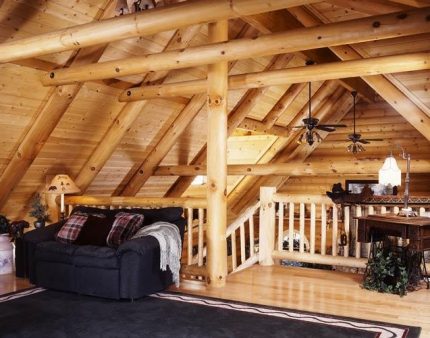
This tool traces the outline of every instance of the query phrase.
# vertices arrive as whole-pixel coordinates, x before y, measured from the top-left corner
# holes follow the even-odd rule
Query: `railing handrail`
[[[276,202],[280,202],[287,203],[291,202],[296,203],[306,203],[327,204],[333,204],[333,202],[328,196],[324,195],[298,195],[283,193],[275,193],[273,196],[273,201]]]
[[[134,207],[150,207],[154,208],[161,207],[172,207],[195,208],[207,208],[207,203],[206,199],[200,198],[155,198],[139,197],[117,196],[91,196],[86,195],[82,196],[65,196],[65,205],[84,205],[107,206]]]
[[[249,207],[237,218],[227,227],[226,233],[226,237],[230,236],[232,232],[238,229],[241,225],[243,223],[247,220],[252,216],[253,216],[256,210],[260,208],[260,203],[259,201],[253,205]]]

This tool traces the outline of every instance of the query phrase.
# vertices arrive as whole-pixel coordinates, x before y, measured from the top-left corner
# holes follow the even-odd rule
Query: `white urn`
[[[0,275],[4,274],[8,274],[13,272],[13,246],[11,242],[10,243],[10,238],[7,234],[3,234],[1,235],[0,236]]]

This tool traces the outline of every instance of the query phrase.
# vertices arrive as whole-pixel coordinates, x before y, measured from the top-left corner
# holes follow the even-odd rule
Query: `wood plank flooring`
[[[350,317],[404,324],[423,327],[421,337],[430,338],[430,290],[423,288],[417,291],[409,293],[404,297],[371,292],[360,288],[361,276],[347,273],[291,267],[255,265],[248,269],[229,276],[227,284],[224,288],[191,288],[185,283],[178,289],[173,287],[170,289],[192,294],[255,303]],[[29,287],[29,282],[24,279],[16,278],[12,275],[0,275],[0,295],[10,292]]]
[[[205,288],[201,290],[190,290],[184,285],[179,291],[206,296],[269,305],[328,314],[418,326],[422,327],[421,337],[430,337],[430,291],[424,287],[420,290],[409,293],[404,297],[368,291],[360,287],[361,275],[331,271],[279,266],[266,266],[254,265],[253,267],[229,276],[227,280],[227,285],[223,288]]]

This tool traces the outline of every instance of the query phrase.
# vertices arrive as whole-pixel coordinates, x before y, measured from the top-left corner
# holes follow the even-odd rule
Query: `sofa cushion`
[[[151,209],[136,208],[128,209],[122,209],[114,210],[112,211],[121,212],[134,213],[143,215],[144,217],[143,225],[147,225],[152,224],[156,222],[167,222],[172,223],[180,219],[183,213],[183,209],[180,207],[165,207],[167,208]]]
[[[88,216],[84,215],[78,215],[73,214],[69,218],[59,231],[56,236],[56,241],[67,244],[68,243],[73,243],[77,238],[83,226],[87,220]]]
[[[74,253],[74,264],[79,267],[91,267],[108,268],[115,269],[119,268],[119,261],[116,254],[116,250],[108,247],[104,247],[89,245],[83,246],[78,246]]]
[[[78,246],[71,244],[65,244],[55,241],[47,241],[45,242],[38,243],[35,251],[35,255],[37,260],[57,262],[73,264],[73,256]]]
[[[83,226],[75,242],[74,243],[78,245],[85,245],[106,246],[106,240],[109,233],[112,227],[114,221],[114,217],[102,217],[94,216],[90,214],[87,220]]]
[[[141,227],[144,219],[144,216],[140,214],[121,212],[115,215],[115,219],[106,241],[108,246],[116,248],[124,242],[133,236],[136,231]]]

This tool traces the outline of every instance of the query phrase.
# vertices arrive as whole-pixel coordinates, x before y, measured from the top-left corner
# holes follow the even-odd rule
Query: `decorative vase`
[[[45,221],[43,220],[38,220],[34,222],[34,226],[36,229],[43,228],[45,225]]]
[[[0,237],[0,275],[4,274],[8,274],[13,272],[13,246],[10,240],[10,239],[9,235],[5,234],[1,234]]]

